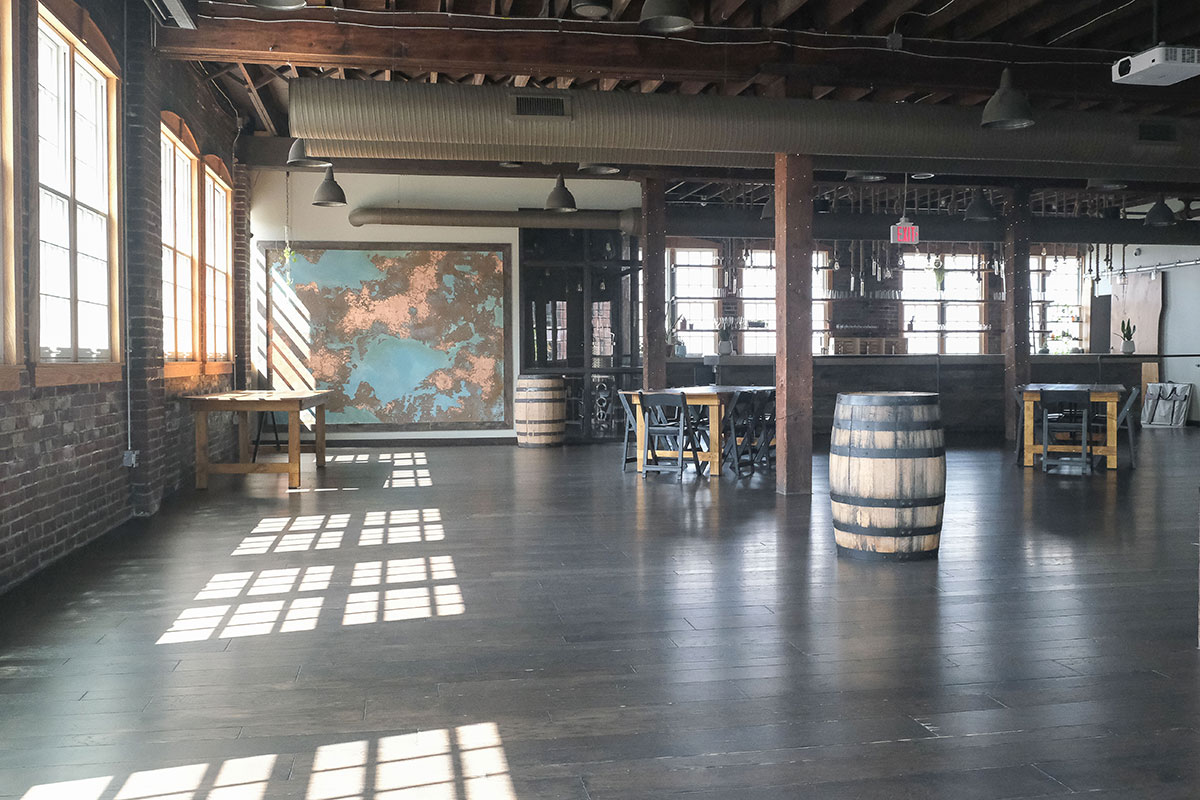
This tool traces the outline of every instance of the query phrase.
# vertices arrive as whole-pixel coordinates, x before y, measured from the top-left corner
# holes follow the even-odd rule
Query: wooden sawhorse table
[[[1105,405],[1105,436],[1103,445],[1089,443],[1089,451],[1092,456],[1104,456],[1108,469],[1116,470],[1117,466],[1117,421],[1119,395],[1125,391],[1125,386],[1118,384],[1028,384],[1022,387],[1023,439],[1022,447],[1023,467],[1033,467],[1035,455],[1040,454],[1035,447],[1035,427],[1039,424],[1034,415],[1035,406],[1040,400],[1042,391],[1087,391],[1092,403]],[[1079,446],[1050,444],[1047,449],[1057,452],[1079,451]]]
[[[300,454],[300,412],[313,407],[315,416],[315,451],[317,468],[325,467],[325,405],[331,393],[312,391],[234,391],[217,394],[186,397],[191,403],[195,418],[196,462],[196,489],[207,489],[209,474],[289,473],[288,487],[294,489],[301,487]],[[250,463],[250,412],[285,412],[288,416],[288,463]],[[214,411],[232,411],[241,414],[239,429],[239,461],[234,463],[211,463],[208,458],[208,413]]]

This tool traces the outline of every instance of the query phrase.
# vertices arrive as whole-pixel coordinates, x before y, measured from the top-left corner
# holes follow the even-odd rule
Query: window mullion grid
[[[66,109],[67,129],[66,133],[68,156],[67,162],[69,178],[69,196],[67,196],[70,288],[70,314],[72,362],[79,362],[79,339],[78,244],[78,210],[76,180],[76,82],[76,64],[77,54],[74,45],[69,45],[70,58],[67,72],[68,86]]]

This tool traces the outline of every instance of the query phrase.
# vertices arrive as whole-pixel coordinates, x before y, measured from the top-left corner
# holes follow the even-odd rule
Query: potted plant
[[[686,343],[678,336],[678,331],[686,329],[687,325],[686,319],[683,315],[679,315],[674,321],[669,332],[667,337],[668,351],[668,356],[683,357],[687,357],[687,350]]]
[[[1121,352],[1125,354],[1133,354],[1135,351],[1135,345],[1133,338],[1136,331],[1136,325],[1132,325],[1128,318],[1121,322],[1121,340],[1122,338]]]
[[[718,344],[718,354],[723,355],[730,355],[733,351],[733,346],[732,342],[734,333],[744,327],[744,320],[739,317],[721,317],[717,322]]]

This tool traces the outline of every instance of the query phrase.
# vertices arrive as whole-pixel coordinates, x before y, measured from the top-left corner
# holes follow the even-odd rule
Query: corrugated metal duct
[[[719,155],[726,166],[761,166],[763,156],[783,151],[846,158],[877,157],[1014,163],[1028,169],[1040,164],[1078,165],[1080,178],[1096,174],[1145,181],[1149,167],[1178,181],[1200,181],[1200,122],[1156,118],[1152,129],[1134,116],[1041,111],[1036,127],[1020,131],[998,131],[979,128],[979,109],[936,106],[609,92],[563,91],[409,83],[299,79],[290,82],[290,133],[306,138],[317,153],[334,141],[338,155],[372,157],[381,142],[409,144],[402,150],[432,158],[518,159],[543,147],[553,160],[612,161],[664,164]]]

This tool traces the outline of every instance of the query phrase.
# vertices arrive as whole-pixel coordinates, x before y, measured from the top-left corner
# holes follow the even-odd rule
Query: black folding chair
[[[1139,393],[1139,388],[1134,387],[1121,409],[1117,418],[1117,433],[1123,428],[1127,431],[1130,451],[1130,468],[1136,468],[1135,451],[1135,439],[1133,427],[1133,415],[1132,410]],[[1095,435],[1104,435],[1106,431],[1106,416],[1096,415],[1091,418],[1091,433]]]
[[[629,402],[624,393],[617,392],[625,416],[621,471],[625,472],[628,465],[637,461],[636,442],[636,418]],[[633,439],[634,451],[631,456],[629,449],[631,436]]]
[[[639,404],[643,422],[645,442],[643,470],[643,480],[649,472],[677,472],[678,480],[682,481],[687,455],[690,454],[698,474],[702,474],[702,467],[698,457],[698,447],[693,418],[683,393],[639,393]],[[659,460],[659,450],[674,451],[676,457]]]
[[[753,459],[756,465],[763,469],[772,469],[775,464],[776,404],[776,390],[756,392],[753,399]]]
[[[750,393],[735,391],[725,411],[724,419],[721,426],[725,438],[722,456],[723,460],[738,478],[754,475],[754,406],[753,397]]]
[[[1090,393],[1086,391],[1065,391],[1042,391],[1040,400],[1042,408],[1042,470],[1047,472],[1051,466],[1079,466],[1082,474],[1091,474],[1092,459],[1090,453]],[[1067,443],[1072,446],[1078,444],[1080,450],[1078,456],[1071,452],[1051,452],[1050,447],[1061,442],[1060,434],[1065,435]]]

